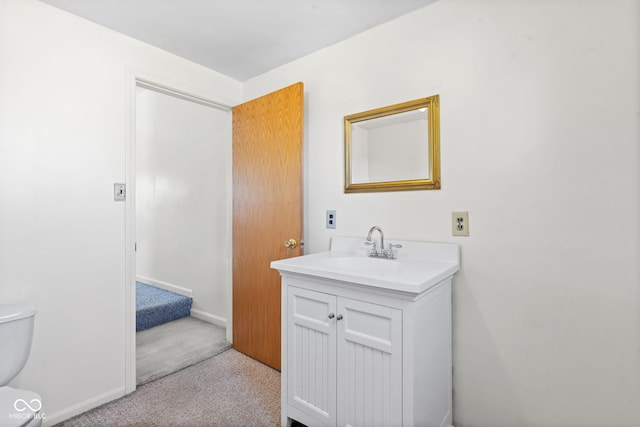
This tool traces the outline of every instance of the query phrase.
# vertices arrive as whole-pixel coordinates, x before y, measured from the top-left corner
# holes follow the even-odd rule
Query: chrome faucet
[[[379,256],[382,251],[384,251],[384,235],[382,229],[378,226],[373,226],[369,231],[367,237],[367,242],[372,245],[372,250],[369,256]],[[374,231],[378,231],[380,235],[380,249],[377,248],[376,243],[372,241],[372,235]]]
[[[390,243],[388,249],[385,248],[384,239],[384,235],[382,229],[378,226],[374,226],[369,230],[365,244],[367,245],[371,245],[372,247],[369,257],[381,258],[392,259],[396,259],[395,254],[393,251],[394,248],[400,248],[403,246],[399,244],[395,245]],[[372,240],[372,236],[374,231],[378,231],[380,235],[380,244],[379,249],[375,241]]]

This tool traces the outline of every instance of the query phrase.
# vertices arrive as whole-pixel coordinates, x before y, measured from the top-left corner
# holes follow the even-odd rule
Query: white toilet
[[[30,353],[36,309],[32,304],[0,304],[0,427],[40,427],[44,416],[41,412],[42,404],[40,396],[35,392],[8,387],[7,385],[22,369],[25,365]]]

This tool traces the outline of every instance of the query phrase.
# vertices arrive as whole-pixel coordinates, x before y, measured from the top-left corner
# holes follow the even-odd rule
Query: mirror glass
[[[345,117],[345,192],[396,191],[401,190],[440,189],[439,157],[439,126],[438,95],[355,114]]]

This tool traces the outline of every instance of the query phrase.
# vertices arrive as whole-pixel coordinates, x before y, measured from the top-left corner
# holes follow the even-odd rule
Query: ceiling
[[[435,0],[39,0],[197,63],[240,81],[244,81],[301,57],[434,2]]]

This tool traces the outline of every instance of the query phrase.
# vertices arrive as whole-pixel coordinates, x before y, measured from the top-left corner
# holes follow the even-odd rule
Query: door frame
[[[126,195],[125,204],[125,272],[124,285],[125,319],[124,323],[125,395],[136,390],[136,256],[135,250],[136,238],[136,115],[136,88],[141,87],[225,111],[231,111],[232,106],[213,100],[192,90],[184,88],[181,84],[127,68],[125,86],[125,172]],[[232,266],[231,261],[232,189],[231,146],[229,148],[229,155],[227,171],[227,195],[226,199],[227,217],[227,234],[224,239],[228,246],[227,281],[225,285],[227,289],[227,299],[228,315],[226,321],[226,340],[232,343]],[[231,143],[231,128],[229,134],[229,143]]]

